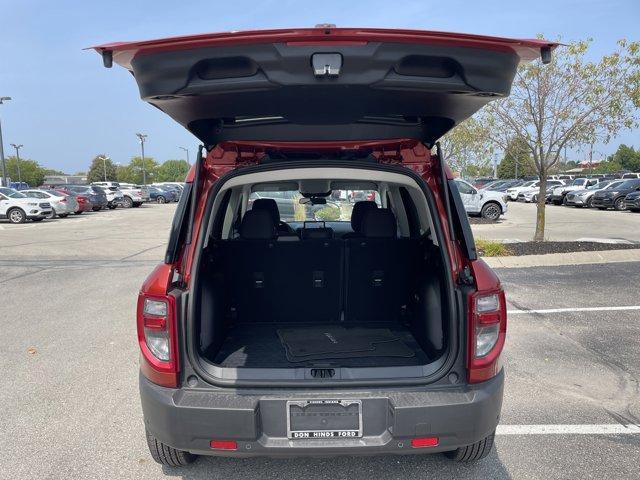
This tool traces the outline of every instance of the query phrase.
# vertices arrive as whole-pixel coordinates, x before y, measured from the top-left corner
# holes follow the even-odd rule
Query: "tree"
[[[547,66],[538,61],[519,66],[509,97],[489,104],[485,110],[484,121],[487,125],[492,139],[504,149],[513,136],[521,137],[526,143],[532,155],[540,180],[540,193],[538,197],[535,241],[543,241],[545,232],[545,192],[547,175],[559,161],[564,148],[600,142],[607,143],[619,130],[637,125],[638,121],[637,109],[640,104],[640,43],[632,43],[620,40],[616,52],[603,56],[598,62],[591,62],[586,59],[589,41],[583,41],[557,48],[552,62]]]
[[[139,184],[143,184],[144,177],[143,170],[143,163],[141,157],[133,157],[128,165],[124,166],[118,166],[116,170],[118,181],[125,183]],[[157,181],[158,169],[158,165],[152,157],[145,157],[144,166],[146,173],[146,183],[148,184]]]
[[[6,160],[6,176],[10,178],[14,183],[20,180],[28,184],[32,187],[41,186],[44,180],[45,172],[43,168],[34,160],[20,158],[19,164],[16,156],[9,156]],[[18,175],[18,168],[19,166],[20,175]]]
[[[614,160],[611,158],[605,161],[601,162],[594,167],[594,173],[604,174],[609,173],[614,173],[619,172],[624,169],[621,164]]]
[[[157,181],[164,182],[183,182],[190,168],[189,164],[184,160],[166,160],[158,169],[158,174]]]
[[[93,159],[87,174],[87,178],[88,182],[109,181],[116,181],[118,180],[116,167],[111,160],[107,158],[105,154],[102,154],[97,156]],[[102,159],[106,158],[106,160]]]
[[[486,172],[485,175],[492,173],[491,170],[490,160],[493,154],[493,145],[487,132],[483,124],[473,117],[471,117],[458,125],[448,133],[441,140],[441,144],[443,159],[451,166],[452,170],[456,171],[463,177],[474,177],[478,171]]]
[[[519,138],[514,138],[509,143],[505,151],[505,155],[497,168],[497,177],[503,179],[520,178],[535,175],[536,171],[535,166],[526,142]]]
[[[613,155],[609,157],[609,160],[620,165],[620,170],[629,170],[633,172],[640,172],[640,151],[636,151],[633,147],[630,147],[624,144],[621,144]]]

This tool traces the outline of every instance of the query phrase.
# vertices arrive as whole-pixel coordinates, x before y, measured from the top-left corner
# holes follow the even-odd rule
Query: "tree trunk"
[[[546,172],[541,172],[540,177],[540,186],[537,203],[536,224],[536,228],[534,236],[533,241],[537,242],[541,242],[545,240],[545,212],[546,202],[545,202],[547,183]]]

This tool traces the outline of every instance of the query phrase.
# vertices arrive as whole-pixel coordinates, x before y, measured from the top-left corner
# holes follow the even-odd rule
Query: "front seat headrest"
[[[278,224],[280,221],[280,215],[277,203],[274,199],[265,198],[261,198],[253,201],[251,210],[264,210],[269,212],[272,217],[275,224]]]
[[[268,240],[275,239],[277,236],[276,226],[270,213],[265,210],[250,210],[245,213],[240,226],[240,236],[242,239],[255,240]]]
[[[366,212],[362,224],[362,233],[364,237],[371,238],[397,238],[397,224],[395,216],[391,210],[387,209],[374,209]]]
[[[351,218],[351,227],[355,233],[361,233],[362,222],[364,218],[366,212],[370,210],[377,209],[378,205],[373,201],[360,201],[355,203],[352,211]]]

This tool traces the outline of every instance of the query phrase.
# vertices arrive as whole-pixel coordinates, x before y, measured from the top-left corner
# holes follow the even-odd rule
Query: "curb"
[[[574,265],[640,261],[640,249],[629,249],[625,250],[613,250],[578,252],[515,256],[489,257],[481,257],[491,268],[519,268],[541,266],[555,266]]]

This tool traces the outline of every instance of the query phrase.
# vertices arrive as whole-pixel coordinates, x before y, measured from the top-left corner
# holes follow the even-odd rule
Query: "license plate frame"
[[[292,440],[350,439],[361,438],[363,433],[362,401],[355,399],[311,399],[307,400],[291,400],[286,402],[287,437]],[[316,406],[318,405],[339,405],[346,409],[351,406],[356,405],[358,415],[357,428],[334,428],[324,429],[320,428],[308,429],[297,429],[292,423],[291,407],[294,406],[304,409],[310,406]]]

